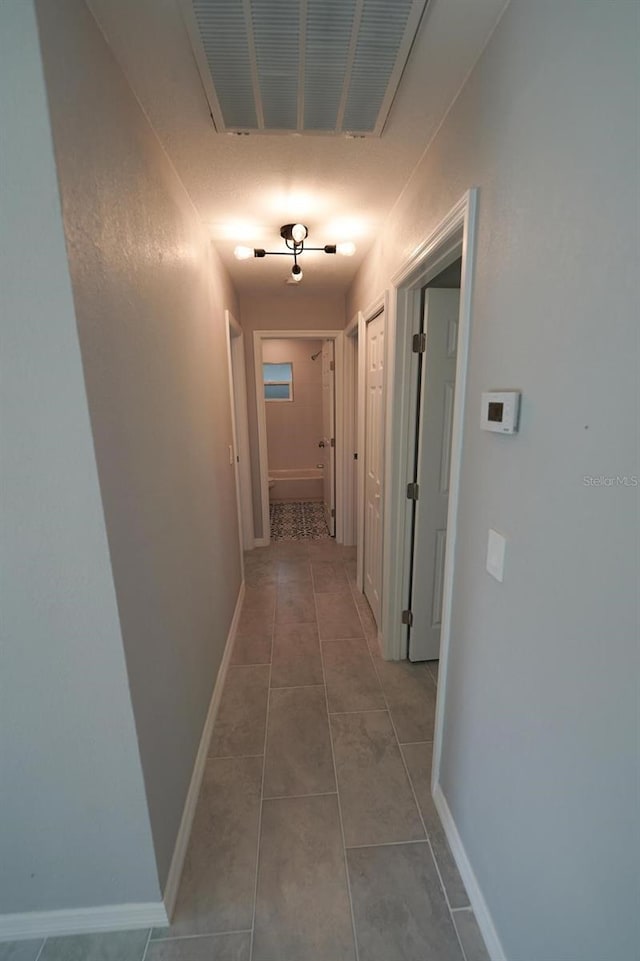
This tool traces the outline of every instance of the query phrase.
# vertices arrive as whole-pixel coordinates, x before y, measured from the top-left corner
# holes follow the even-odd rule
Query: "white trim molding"
[[[434,801],[453,856],[466,889],[477,922],[485,942],[488,953],[492,961],[508,961],[501,943],[491,915],[468,857],[461,838],[442,789],[438,783],[433,792]]]
[[[12,941],[70,935],[139,929],[154,927],[164,927],[169,923],[166,909],[163,901],[142,903],[128,903],[95,907],[0,915],[0,941]]]
[[[446,673],[457,512],[468,343],[470,332],[470,303],[475,225],[476,189],[466,192],[424,242],[420,244],[392,278],[393,291],[389,299],[388,373],[386,474],[383,573],[384,596],[382,620],[383,653],[388,659],[404,659],[407,655],[406,647],[407,633],[400,616],[408,601],[407,575],[411,509],[404,492],[412,446],[411,432],[414,425],[415,398],[406,386],[412,383],[415,358],[411,349],[411,337],[419,320],[422,288],[457,257],[462,257],[462,269],[459,338],[456,368],[450,482],[441,643],[441,665]],[[441,725],[434,746],[434,772],[439,761]]]
[[[167,917],[171,919],[174,910],[180,882],[206,763],[209,744],[219,708],[241,612],[245,591],[244,580],[240,587],[222,658],[214,686],[210,703],[195,761],[189,788],[187,794],[165,887],[163,899]]]

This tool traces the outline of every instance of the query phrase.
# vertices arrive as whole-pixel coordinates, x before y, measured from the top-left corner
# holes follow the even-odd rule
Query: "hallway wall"
[[[343,295],[329,295],[305,294],[302,289],[286,289],[281,295],[259,292],[240,295],[240,322],[245,333],[245,343],[247,374],[247,385],[249,420],[255,536],[259,538],[263,536],[261,522],[261,504],[259,468],[258,434],[256,410],[255,374],[253,343],[253,333],[257,330],[311,330],[316,329],[339,330],[345,327],[345,304]]]
[[[286,339],[274,339],[263,343],[263,362],[279,363],[291,362],[293,366],[293,399],[289,402],[265,402],[269,469],[288,469],[304,467],[315,467],[317,462],[322,459],[322,451],[317,447],[322,435],[322,356],[312,360],[311,355],[322,350],[322,341]]]
[[[396,206],[347,296],[348,318],[389,285],[391,276],[469,187],[479,186],[478,249],[474,283],[453,618],[441,776],[443,790],[508,957],[517,961],[602,960],[634,957],[637,951],[640,853],[637,848],[638,774],[638,487],[590,486],[585,476],[640,475],[638,460],[638,5],[630,2],[529,2],[513,0],[481,59]],[[494,436],[479,430],[480,391],[503,386],[523,389],[521,429],[515,437]],[[488,528],[495,527],[507,537],[505,581],[499,585],[485,571]]]
[[[2,297],[0,368],[0,442],[2,469],[0,492],[0,546],[2,573],[0,584],[0,932],[7,914],[130,903],[158,902],[160,895],[116,602],[78,340],[34,8],[24,0],[4,0],[0,5],[0,286]]]
[[[223,308],[238,314],[234,291],[211,248],[210,239],[83,0],[42,1],[37,4],[73,291],[88,401],[130,686],[161,886],[165,883],[196,754],[240,586],[241,575],[233,466],[229,464],[228,447],[232,439]]]

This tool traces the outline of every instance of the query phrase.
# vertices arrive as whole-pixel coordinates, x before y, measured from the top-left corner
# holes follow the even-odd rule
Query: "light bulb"
[[[235,247],[234,252],[235,257],[239,260],[243,260],[251,258],[254,254],[253,248],[245,246],[239,245]]]
[[[294,282],[299,283],[303,278],[303,274],[302,270],[299,265],[295,264],[292,268],[291,273],[291,278]]]
[[[301,243],[306,239],[308,231],[305,225],[299,223],[295,223],[292,228],[291,235],[295,243]]]
[[[336,246],[337,253],[348,257],[353,256],[356,250],[355,244],[349,240],[345,242],[339,243]]]

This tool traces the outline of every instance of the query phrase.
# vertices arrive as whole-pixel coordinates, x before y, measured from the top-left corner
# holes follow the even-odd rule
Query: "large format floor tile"
[[[369,604],[365,596],[356,588],[352,588],[352,595],[354,602],[358,611],[365,635],[369,639],[377,639],[378,630],[377,625]]]
[[[272,689],[270,698],[264,782],[264,798],[334,792],[336,790],[324,686]]]
[[[380,657],[375,620],[364,595],[355,587],[355,551],[327,539],[316,542],[278,542],[245,556],[245,594],[238,630],[212,738],[172,924],[153,931],[135,931],[0,944],[1,961],[356,961],[352,909],[357,929],[359,961],[462,961],[461,943],[468,961],[487,961],[488,956],[430,793],[430,766],[438,663],[387,663]]]
[[[226,934],[213,936],[191,937],[168,940],[151,941],[148,948],[144,961],[250,961],[251,933],[247,932],[238,934]]]
[[[262,772],[262,758],[221,758],[209,760],[206,767],[172,923],[169,929],[155,929],[154,938],[248,930],[252,927]]]
[[[316,595],[316,601],[320,640],[332,640],[364,636],[362,627],[355,603],[350,593],[324,593]]]
[[[275,566],[271,563],[266,561],[255,561],[252,563],[245,559],[245,582],[247,587],[258,588],[269,586],[275,586],[277,582],[277,574]]]
[[[302,584],[287,584],[278,586],[276,606],[276,625],[290,624],[315,623],[316,617],[313,591],[310,582]]]
[[[253,961],[355,961],[352,927],[337,800],[335,796],[316,797],[263,801],[263,809],[253,954]]]
[[[356,714],[332,715],[330,719],[346,847],[418,840],[425,839],[424,831],[389,718],[386,710]]]
[[[329,706],[330,712],[346,712],[382,709],[386,707],[384,696],[365,643],[358,647],[339,641],[334,642],[323,642],[322,649]]]
[[[282,559],[277,561],[276,565],[278,585],[311,584],[311,568],[308,560],[296,559]]]
[[[439,660],[433,660],[426,662],[428,669],[432,676],[437,687],[438,682],[439,678]]]
[[[436,696],[436,685],[425,663],[413,664],[407,660],[396,662],[385,661],[378,656],[374,661],[400,743],[408,743],[433,740]]]
[[[463,907],[469,904],[465,888],[450,850],[431,792],[431,772],[433,743],[403,744],[401,748],[427,832],[447,895],[448,901],[452,908]]]
[[[148,938],[148,930],[144,930],[47,938],[38,961],[142,961]]]
[[[321,593],[342,593],[351,594],[351,589],[343,562],[335,561],[327,561],[313,560],[311,564],[314,591],[316,594]]]
[[[255,631],[247,633],[238,633],[235,638],[230,664],[235,665],[248,665],[267,664],[271,662],[272,648],[272,633],[268,631]]]
[[[249,756],[263,754],[270,669],[268,665],[261,666],[232,666],[228,670],[220,705],[209,748],[209,757]]]
[[[43,945],[43,938],[32,940],[0,943],[0,961],[36,961]]]
[[[257,587],[246,586],[243,602],[242,612],[248,611],[259,612],[267,621],[269,618],[273,620],[275,609],[276,593],[276,589],[275,585],[265,585]]]
[[[467,961],[491,961],[474,914],[472,910],[453,911],[453,919]]]
[[[275,630],[273,644],[271,687],[293,687],[320,684],[324,684],[321,655],[316,623],[293,625],[278,625]]]
[[[238,623],[238,634],[247,635],[267,633],[271,633],[273,626],[273,612],[266,614],[262,611],[258,609],[246,609],[243,607]]]
[[[347,851],[350,881],[360,961],[464,961],[428,844],[419,843],[352,849]]]

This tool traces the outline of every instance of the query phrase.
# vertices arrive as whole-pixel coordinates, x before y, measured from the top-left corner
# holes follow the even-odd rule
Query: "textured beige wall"
[[[265,402],[269,469],[283,469],[315,467],[322,458],[318,443],[322,437],[322,356],[311,361],[311,355],[322,349],[322,342],[313,340],[276,339],[263,342],[263,361],[275,363],[291,362],[293,366],[293,400],[289,402]]]
[[[241,579],[234,474],[227,452],[232,436],[223,308],[237,312],[236,299],[202,224],[83,0],[44,1],[37,4],[82,360],[132,698],[161,884],[165,882],[199,742],[236,602]]]
[[[343,295],[329,295],[305,294],[303,289],[288,288],[281,294],[249,294],[240,296],[240,321],[245,333],[245,347],[247,371],[247,384],[255,533],[256,537],[262,537],[259,473],[258,437],[256,410],[255,373],[253,347],[253,331],[266,329],[283,330],[339,330],[345,327],[345,305]]]
[[[0,566],[0,913],[9,914],[160,901],[160,893],[124,654],[80,354],[34,7],[24,0],[4,0],[0,5],[0,292],[1,306],[0,393]]]
[[[388,287],[391,276],[469,187],[480,188],[452,630],[441,777],[444,792],[508,958],[529,961],[623,959],[637,955],[640,852],[637,845],[638,780],[638,487],[587,485],[585,475],[640,476],[638,456],[638,263],[639,249],[638,4],[624,0],[512,1],[479,63],[393,211],[348,295],[348,317]],[[515,437],[495,436],[479,430],[480,393],[501,386],[523,390],[521,429]],[[507,536],[505,580],[500,585],[485,572],[488,529],[492,526]]]

